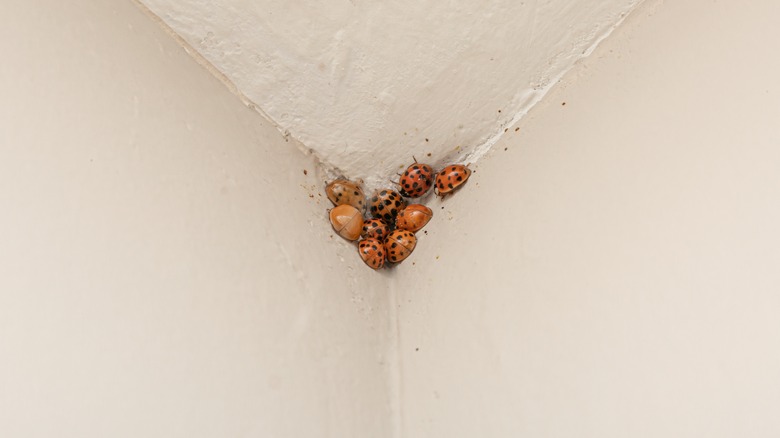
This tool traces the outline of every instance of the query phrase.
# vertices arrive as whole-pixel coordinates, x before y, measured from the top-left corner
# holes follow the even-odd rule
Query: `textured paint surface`
[[[0,151],[0,437],[421,437],[772,437],[780,435],[780,319],[780,228],[780,86],[779,2],[649,1],[517,126],[512,126],[456,196],[429,204],[435,212],[410,259],[393,270],[375,273],[363,265],[351,245],[330,237],[321,175],[311,171],[316,160],[301,154],[197,65],[128,2],[17,1],[0,18],[0,47],[14,67],[0,70]]]
[[[386,286],[380,274],[366,268],[353,247],[332,234],[315,160],[289,146],[273,125],[245,106],[130,1],[17,1],[0,16],[0,53],[7,54],[8,68],[0,68],[0,206],[0,437],[390,437],[392,430],[388,375],[396,360],[389,350]]]
[[[569,0],[462,0],[458,1],[412,0],[389,2],[342,0],[309,3],[272,0],[141,0],[146,5],[237,86],[268,117],[347,176],[366,179],[370,187],[384,181],[415,155],[419,158],[431,153],[430,163],[441,165],[448,161],[476,161],[502,133],[503,129],[542,97],[543,93],[636,5],[640,0],[573,1]]]
[[[620,28],[570,74],[479,163],[467,186],[453,198],[432,206],[436,215],[409,260],[395,272],[392,293],[399,302],[403,437],[551,437],[555,438],[694,437],[780,437],[780,317],[780,147],[780,27],[780,1],[714,2],[707,0],[649,1],[637,8]]]

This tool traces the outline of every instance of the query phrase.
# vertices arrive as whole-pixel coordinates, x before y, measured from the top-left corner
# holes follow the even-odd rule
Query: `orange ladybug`
[[[395,230],[389,234],[385,241],[384,246],[386,250],[386,254],[387,260],[394,263],[398,263],[406,259],[413,251],[416,245],[417,241],[415,236],[412,232],[404,230]]]
[[[358,251],[363,261],[370,267],[375,270],[381,269],[384,265],[385,261],[385,250],[384,246],[379,239],[373,238],[367,238],[360,241],[358,245]]]
[[[363,191],[357,183],[343,179],[339,179],[333,181],[327,185],[325,190],[328,198],[335,206],[344,205],[351,205],[359,210],[363,212],[365,208],[365,196]]]
[[[370,238],[379,239],[381,242],[387,236],[389,232],[389,228],[386,222],[382,219],[372,219],[364,221],[362,229],[361,237],[366,238]]]
[[[345,204],[334,207],[329,214],[331,223],[335,231],[342,237],[351,241],[357,240],[360,236],[363,225],[363,219],[362,215],[358,209],[350,205]]]
[[[384,189],[382,190],[377,190],[370,199],[370,212],[372,217],[384,219],[386,223],[391,224],[395,222],[395,219],[399,211],[406,207],[406,202],[398,192],[388,189]]]
[[[419,163],[415,158],[415,163],[409,166],[399,179],[400,195],[411,198],[418,198],[424,195],[432,187],[434,176],[434,172],[430,165]]]
[[[439,196],[443,196],[448,193],[450,193],[467,181],[472,171],[465,166],[456,164],[447,166],[437,174],[435,182],[435,190]]]
[[[399,213],[396,219],[396,228],[412,232],[416,232],[423,228],[430,220],[433,214],[431,209],[421,204],[411,204]]]

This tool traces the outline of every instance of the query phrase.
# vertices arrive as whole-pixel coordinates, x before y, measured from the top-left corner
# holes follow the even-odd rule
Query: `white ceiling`
[[[524,114],[566,70],[587,53],[641,0],[574,1],[570,0],[399,0],[392,2],[356,0],[330,0],[326,2],[304,2],[288,0],[140,0],[207,59],[272,121],[346,176],[364,178],[369,185],[382,184],[414,155],[435,165],[450,161],[475,161],[495,142],[506,126]]]

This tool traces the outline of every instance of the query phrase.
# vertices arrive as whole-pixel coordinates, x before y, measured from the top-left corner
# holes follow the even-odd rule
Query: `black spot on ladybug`
[[[457,181],[462,181],[462,177],[458,176],[457,179]]]
[[[380,194],[381,196],[385,196],[387,195],[387,191],[385,190],[381,191]]]
[[[453,188],[453,185],[452,184],[448,184],[448,188],[451,189]]]

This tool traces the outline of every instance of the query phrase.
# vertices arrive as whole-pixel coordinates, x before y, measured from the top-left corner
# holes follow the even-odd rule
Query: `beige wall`
[[[0,74],[0,404],[0,437],[207,437],[225,436],[302,437],[389,436],[391,412],[387,379],[389,357],[385,286],[362,263],[347,245],[331,239],[315,163],[282,138],[278,131],[241,103],[131,2],[50,1],[8,3],[0,17],[0,50],[4,59]]]
[[[780,434],[780,317],[780,98],[780,33],[777,26],[780,5],[777,1],[725,2],[682,0],[673,2],[651,1],[636,10],[621,28],[559,85],[487,158],[479,162],[468,187],[442,204],[412,258],[416,265],[399,270],[393,293],[399,298],[403,437],[695,437],[776,436]]]
[[[436,214],[412,257],[394,270],[374,273],[363,266],[349,245],[330,236],[316,163],[240,102],[129,2],[49,2],[13,2],[0,17],[0,51],[6,59],[0,78],[0,436],[475,437],[777,436],[780,431],[780,353],[780,293],[780,207],[779,103],[780,44],[775,24],[780,5],[771,0],[746,3],[649,0],[591,57],[573,72],[478,165],[470,183],[452,199],[431,202]]]

